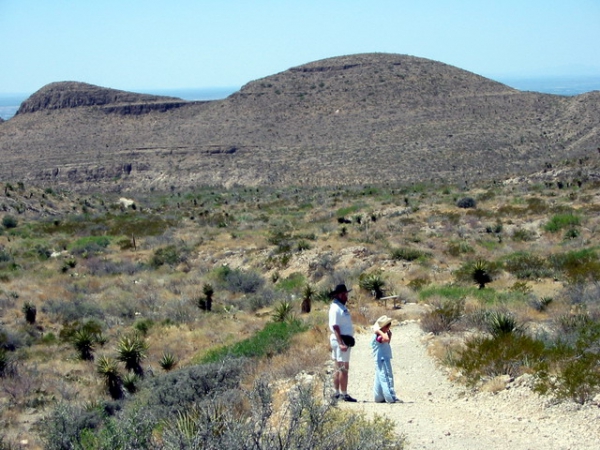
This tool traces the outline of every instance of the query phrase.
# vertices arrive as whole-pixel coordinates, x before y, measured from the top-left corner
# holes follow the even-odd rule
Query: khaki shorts
[[[351,348],[347,347],[347,351],[342,351],[339,346],[337,339],[334,336],[330,338],[330,344],[332,351],[332,359],[337,362],[343,362],[348,363],[350,359]]]

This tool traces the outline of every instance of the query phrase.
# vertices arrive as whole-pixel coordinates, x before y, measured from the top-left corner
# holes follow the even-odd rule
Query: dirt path
[[[397,432],[407,435],[407,449],[450,450],[478,449],[493,450],[499,449],[574,450],[600,449],[600,408],[593,406],[580,407],[572,403],[552,404],[524,386],[519,386],[519,379],[509,385],[508,389],[495,393],[473,393],[462,387],[451,383],[427,354],[422,332],[417,322],[409,321],[392,327],[394,333],[392,343],[394,355],[393,364],[397,395],[405,402],[401,404],[375,404],[372,399],[374,367],[369,344],[370,332],[359,333],[352,355],[350,371],[349,393],[358,399],[358,404],[342,403],[340,407],[361,410],[370,415],[376,413],[395,420]]]

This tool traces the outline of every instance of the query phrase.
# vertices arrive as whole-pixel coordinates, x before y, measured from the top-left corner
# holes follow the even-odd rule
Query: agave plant
[[[286,301],[281,301],[276,307],[272,315],[273,322],[284,322],[290,319],[293,315],[293,311],[291,303]]]
[[[115,400],[123,398],[123,382],[118,369],[118,364],[116,360],[105,356],[99,357],[96,367],[98,375],[99,373],[104,379],[104,381],[110,396]]]
[[[117,359],[125,363],[125,368],[130,371],[143,378],[143,370],[141,364],[142,360],[146,358],[147,355],[148,345],[140,334],[134,334],[132,335],[126,335],[120,338],[117,344],[117,352],[118,354]]]
[[[177,361],[176,356],[169,352],[164,352],[159,362],[159,364],[163,370],[168,371],[172,370],[177,363]]]
[[[499,311],[494,311],[489,316],[487,322],[487,326],[490,333],[494,336],[498,337],[514,333],[520,333],[522,330],[516,319],[511,313]]]

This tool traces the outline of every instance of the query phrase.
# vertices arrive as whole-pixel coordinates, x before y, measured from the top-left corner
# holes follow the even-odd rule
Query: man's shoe
[[[340,393],[336,393],[334,394],[333,394],[332,398],[337,400],[338,399],[340,398]]]
[[[357,402],[357,400],[352,397],[348,394],[343,394],[345,395],[340,395],[340,399],[347,402]]]

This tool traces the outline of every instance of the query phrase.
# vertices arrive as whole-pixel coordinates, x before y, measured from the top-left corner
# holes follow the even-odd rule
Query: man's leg
[[[347,392],[348,381],[348,377],[349,363],[345,362],[337,361],[337,387],[334,382],[334,387],[338,388],[343,393]]]

